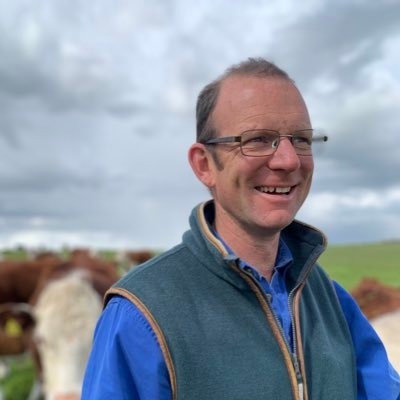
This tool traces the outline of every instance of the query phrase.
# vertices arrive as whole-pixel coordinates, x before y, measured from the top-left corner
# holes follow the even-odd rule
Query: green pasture
[[[381,282],[396,287],[400,287],[400,241],[395,242],[387,242],[370,244],[348,245],[336,245],[328,246],[327,250],[319,259],[320,264],[325,268],[332,278],[349,290],[353,288],[365,277],[372,277],[377,279]]]
[[[35,373],[31,357],[27,354],[22,354],[24,355],[16,356],[0,357],[0,361],[3,365],[7,365],[8,369],[7,373],[0,378],[0,387],[2,395],[1,399],[8,400],[26,400],[29,396],[29,394],[35,379]]]

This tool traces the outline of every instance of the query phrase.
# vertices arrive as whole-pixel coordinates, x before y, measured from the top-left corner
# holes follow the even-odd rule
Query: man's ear
[[[200,143],[195,143],[189,148],[188,156],[189,162],[195,174],[200,181],[210,189],[215,185],[214,177],[214,173],[216,168],[215,163],[213,159],[211,154],[207,151],[204,145]]]

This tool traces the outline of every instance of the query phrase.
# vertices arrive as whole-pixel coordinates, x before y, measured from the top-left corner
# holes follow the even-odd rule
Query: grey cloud
[[[136,245],[163,247],[176,243],[187,226],[187,217],[193,205],[208,197],[208,193],[194,177],[186,160],[186,149],[194,139],[194,106],[197,93],[203,85],[220,74],[230,64],[245,58],[264,54],[289,70],[314,107],[322,126],[326,126],[331,138],[316,167],[314,191],[346,192],[351,189],[386,189],[396,182],[400,158],[396,145],[398,119],[395,105],[369,106],[365,98],[373,103],[386,96],[384,91],[376,98],[368,68],[376,69],[375,63],[381,61],[387,67],[383,45],[399,31],[395,21],[399,5],[395,2],[323,2],[313,9],[309,3],[292,9],[288,15],[280,2],[213,2],[199,2],[194,13],[190,3],[181,0],[120,3],[73,1],[43,1],[41,7],[16,0],[6,11],[0,7],[0,76],[0,224],[5,232],[21,233],[33,230],[36,217],[44,225],[36,227],[56,236],[60,232],[74,233],[89,241],[98,231]],[[380,210],[381,221],[373,233],[365,233],[369,215],[341,208],[326,228],[333,241],[360,238],[384,237],[384,225],[396,210]],[[363,90],[365,99],[351,99]],[[321,90],[323,80],[332,86]]]
[[[377,210],[372,207],[365,209],[354,207],[347,209],[344,207],[338,207],[329,217],[326,221],[318,218],[307,218],[308,222],[316,225],[327,234],[330,243],[346,243],[369,242],[384,240],[398,239],[398,225],[400,222],[400,217],[399,210],[393,209],[389,209]]]
[[[27,11],[11,15],[10,20],[14,20],[15,25],[9,26],[0,20],[0,30],[4,33],[0,38],[0,51],[2,55],[0,62],[0,91],[3,96],[9,96],[19,98],[33,98],[42,103],[49,109],[59,111],[78,109],[84,112],[105,108],[119,100],[122,89],[129,87],[129,82],[118,82],[118,78],[113,75],[114,64],[105,53],[106,48],[97,49],[92,35],[92,47],[90,41],[81,41],[75,32],[76,26],[70,24],[64,32],[56,25],[57,15],[53,15],[54,11],[44,15],[31,10]],[[36,34],[30,34],[36,38],[27,43],[24,21],[33,25]]]
[[[141,113],[146,112],[146,108],[142,105],[137,102],[133,101],[117,101],[108,105],[106,108],[108,112],[118,118],[123,118],[135,116]]]
[[[358,74],[364,66],[379,58],[382,54],[382,46],[388,36],[400,31],[398,16],[400,12],[400,3],[383,1],[372,2],[362,1],[340,2],[333,3],[327,2],[315,12],[306,17],[299,20],[276,33],[276,39],[271,51],[293,73],[295,80],[299,82],[301,87],[306,87],[316,78],[322,75],[327,75],[340,83],[340,90],[346,89],[345,85],[354,86],[358,81]]]
[[[59,166],[45,164],[45,165],[28,166],[16,175],[7,174],[7,176],[3,176],[0,172],[0,185],[4,191],[30,191],[45,192],[53,190],[59,187],[68,188],[73,187],[77,188],[82,187],[89,187],[94,189],[100,187],[104,181],[104,177],[96,171],[92,171],[88,173],[88,171],[72,171]]]
[[[328,98],[318,97],[328,110],[327,115],[331,109],[331,117],[324,117],[331,119],[330,126],[332,131],[324,152],[321,157],[327,162],[326,168],[322,164],[324,179],[318,181],[319,189],[342,190],[350,188],[381,190],[400,183],[400,178],[398,172],[400,168],[400,150],[396,144],[398,136],[398,113],[396,103],[385,101],[382,105],[382,99],[394,97],[396,90],[388,86],[384,91],[366,90],[361,101],[356,92],[346,99],[341,106],[330,106],[331,102]]]
[[[18,149],[22,146],[19,140],[18,131],[16,127],[14,125],[6,123],[3,121],[0,125],[0,138],[7,147],[13,149]]]

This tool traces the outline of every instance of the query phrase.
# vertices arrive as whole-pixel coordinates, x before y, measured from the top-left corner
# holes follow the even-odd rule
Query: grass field
[[[381,282],[396,287],[400,287],[400,241],[397,242],[387,242],[370,244],[352,245],[335,245],[329,246],[325,253],[320,258],[320,264],[325,268],[332,278],[336,280],[347,289],[351,289],[355,287],[363,277],[372,277],[376,278]]]
[[[24,355],[4,357],[0,359],[3,365],[8,365],[9,370],[5,377],[0,378],[1,399],[8,400],[27,400],[31,388],[35,378],[35,373],[32,360],[28,354],[24,354]]]

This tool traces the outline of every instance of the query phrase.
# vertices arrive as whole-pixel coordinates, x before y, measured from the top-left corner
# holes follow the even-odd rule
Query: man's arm
[[[358,400],[371,399],[377,399],[400,400],[400,379],[398,374],[394,369],[388,359],[386,351],[382,342],[369,322],[363,314],[355,301],[347,291],[336,282],[334,280],[334,286],[349,326],[354,346],[357,364]]]
[[[96,328],[92,350],[86,369],[81,400],[152,400],[156,399],[163,400],[171,400],[171,391],[168,373],[157,339],[149,323],[140,311],[130,302],[126,299],[121,297],[114,297],[108,304],[99,320]]]

